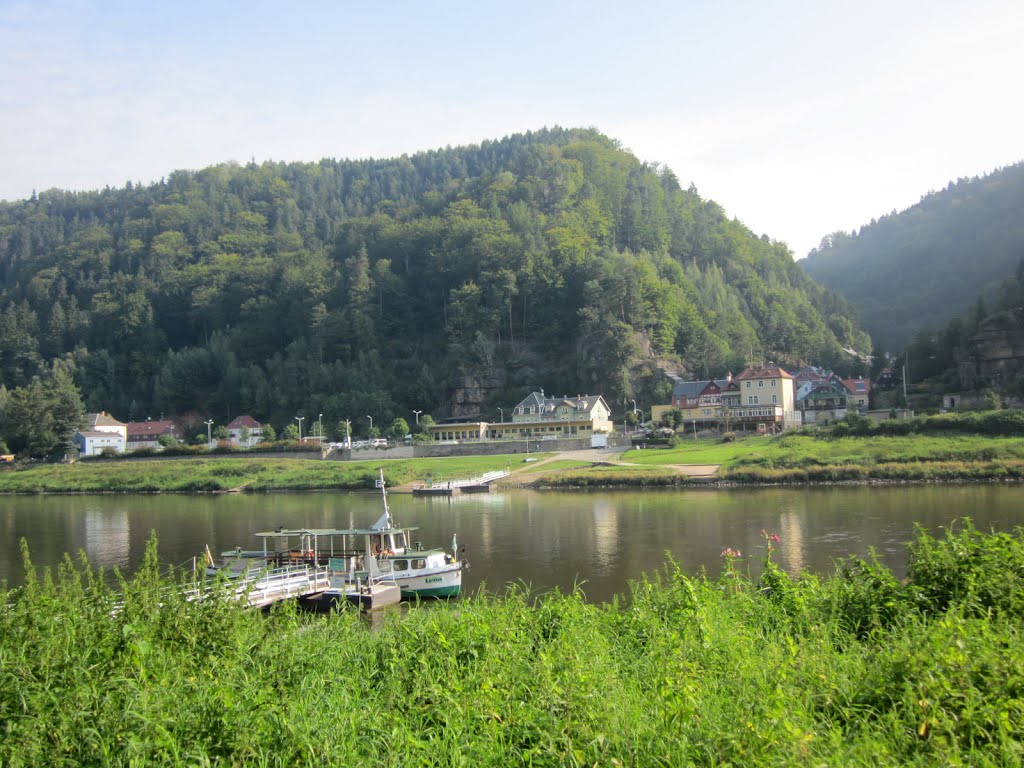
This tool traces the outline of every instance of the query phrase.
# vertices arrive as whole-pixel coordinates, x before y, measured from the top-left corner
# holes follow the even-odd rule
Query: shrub
[[[908,578],[913,587],[915,599],[922,610],[931,613],[943,613],[953,605],[959,605],[970,614],[983,616],[993,613],[1019,618],[1024,617],[1024,543],[1022,529],[1017,529],[1014,535],[999,533],[985,534],[975,529],[970,520],[964,520],[958,532],[952,525],[941,540],[930,537],[919,526],[917,539],[909,545]]]

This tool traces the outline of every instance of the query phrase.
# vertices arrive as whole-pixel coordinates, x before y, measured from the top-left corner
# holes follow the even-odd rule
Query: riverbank
[[[910,546],[907,580],[870,561],[845,560],[830,577],[788,576],[775,565],[774,552],[787,543],[765,532],[755,553],[724,549],[718,576],[688,576],[674,563],[632,585],[622,599],[601,606],[587,603],[580,591],[534,595],[514,586],[498,598],[483,595],[378,615],[372,630],[352,611],[313,616],[288,605],[264,615],[224,601],[189,601],[158,571],[155,541],[142,568],[116,592],[81,566],[64,566],[51,580],[32,580],[0,598],[0,716],[6,724],[0,755],[2,765],[298,765],[844,765],[1019,765],[1024,754],[1024,652],[1018,638],[1023,614],[1024,544],[1020,535],[982,534],[969,526],[937,538],[921,535]],[[753,560],[762,575],[747,576]]]
[[[718,486],[1024,481],[1024,437],[952,434],[875,435],[839,437],[793,433],[776,436],[752,436],[734,440],[706,439],[687,441],[673,448],[650,448],[625,451],[595,450],[537,454],[524,461],[522,454],[409,459],[376,459],[346,462],[259,456],[183,457],[163,460],[89,461],[72,464],[42,464],[0,471],[0,493],[214,493],[373,489],[379,467],[383,469],[389,486],[393,491],[411,490],[413,485],[472,477],[506,468],[512,473],[495,487],[580,489]]]

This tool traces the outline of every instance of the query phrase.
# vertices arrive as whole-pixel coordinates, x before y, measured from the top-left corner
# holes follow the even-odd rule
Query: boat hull
[[[397,571],[394,575],[394,580],[399,586],[403,598],[444,598],[457,597],[461,591],[462,563],[457,563],[443,568],[429,569],[415,575],[407,575]]]

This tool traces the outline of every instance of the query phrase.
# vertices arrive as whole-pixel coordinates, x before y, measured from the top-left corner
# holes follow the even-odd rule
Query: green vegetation
[[[72,465],[40,465],[0,472],[0,493],[126,493],[227,491],[240,488],[250,492],[293,490],[362,490],[374,488],[378,468],[383,468],[389,488],[413,482],[478,476],[487,472],[506,468],[519,456],[475,456],[438,459],[400,459],[345,462],[251,456],[244,458],[222,457],[124,461],[79,462]]]
[[[687,575],[674,563],[632,585],[628,595],[605,606],[586,603],[585,584],[572,594],[533,595],[514,585],[500,598],[482,594],[461,599],[456,606],[434,605],[387,613],[372,631],[353,611],[309,615],[287,605],[262,615],[219,600],[189,602],[159,575],[154,541],[141,570],[113,591],[104,578],[68,561],[51,577],[37,579],[26,557],[27,585],[0,596],[0,763],[6,766],[139,765],[535,765],[741,765],[746,766],[1019,765],[1024,757],[1024,650],[1020,629],[1024,620],[1024,541],[1021,534],[983,534],[968,524],[937,539],[921,533],[912,544],[905,583],[876,562],[851,558],[829,578],[786,574],[770,559],[778,537],[765,533],[763,550],[750,558],[726,547],[719,577]]]
[[[448,416],[456,377],[479,378],[482,415],[493,420],[539,383],[567,392],[601,392],[622,413],[628,397],[663,403],[671,387],[653,360],[666,357],[698,375],[740,368],[751,348],[782,363],[809,360],[844,370],[850,362],[842,347],[869,348],[847,304],[813,282],[794,262],[787,245],[757,236],[664,168],[644,163],[595,130],[553,128],[469,146],[386,160],[221,165],[196,171],[176,171],[156,184],[78,193],[50,190],[24,201],[0,204],[0,392],[25,387],[59,361],[71,369],[88,411],[107,410],[122,420],[178,416],[185,436],[204,435],[207,415],[220,426],[242,412],[291,432],[297,415],[323,414],[329,438],[338,439],[345,418],[359,437],[372,428],[397,436],[413,409]],[[18,431],[19,452],[28,445]]]
[[[966,316],[981,295],[989,304],[998,298],[999,285],[1017,269],[1024,246],[1024,220],[1016,213],[1024,207],[1024,163],[1018,163],[982,178],[960,179],[943,190],[926,196],[915,206],[872,222],[853,233],[836,232],[799,263],[812,277],[852,302],[871,337],[885,349],[899,352],[921,331],[930,334],[957,316]],[[920,376],[912,366],[912,376]]]

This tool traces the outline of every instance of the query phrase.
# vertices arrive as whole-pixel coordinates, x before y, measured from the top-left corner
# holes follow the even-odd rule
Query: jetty
[[[431,482],[413,487],[413,496],[450,496],[461,493],[486,493],[490,491],[490,484],[496,480],[511,475],[508,469],[490,472],[478,477],[445,481]]]

